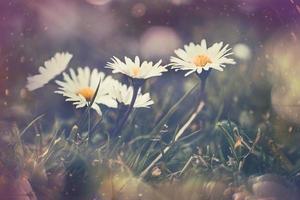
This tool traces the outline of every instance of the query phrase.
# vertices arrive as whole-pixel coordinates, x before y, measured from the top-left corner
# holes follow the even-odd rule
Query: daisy
[[[66,97],[66,101],[71,101],[78,108],[89,106],[94,97],[95,98],[94,102],[90,107],[96,110],[99,115],[101,115],[101,111],[98,104],[102,104],[113,108],[117,108],[117,102],[109,96],[109,89],[111,85],[114,80],[109,76],[105,77],[105,73],[99,72],[96,68],[91,71],[89,67],[83,68],[79,67],[76,74],[75,70],[70,69],[70,74],[63,73],[63,81],[55,81],[59,86],[58,90],[54,92],[60,94]],[[96,92],[99,82],[100,82],[99,88],[96,95]]]
[[[175,50],[175,54],[179,57],[172,56],[170,60],[173,69],[180,70],[185,70],[189,71],[184,75],[187,76],[191,74],[191,73],[196,72],[200,75],[203,70],[207,71],[211,69],[222,71],[226,64],[235,64],[235,62],[232,58],[228,58],[229,55],[232,55],[231,48],[228,48],[228,44],[224,46],[222,42],[213,44],[211,47],[207,47],[206,40],[202,39],[201,44],[190,43],[189,45],[185,45],[183,49],[179,49]]]
[[[57,53],[49,60],[45,61],[44,66],[39,67],[39,74],[34,75],[27,78],[27,83],[26,88],[30,91],[36,90],[37,89],[43,86],[60,74],[66,69],[72,57],[72,55],[71,54],[67,52],[63,53]]]
[[[110,94],[112,98],[116,100],[119,103],[128,106],[130,105],[133,95],[133,87],[128,87],[127,85],[123,84],[118,81],[115,80],[110,90]],[[136,99],[133,106],[135,108],[140,108],[142,107],[149,108],[150,104],[151,105],[155,103],[151,100],[150,95],[149,93],[142,94],[140,91],[137,95]]]
[[[113,70],[112,72],[115,73],[120,73],[124,74],[129,77],[135,79],[147,79],[151,77],[160,76],[162,75],[162,72],[166,72],[167,70],[165,66],[161,66],[161,60],[159,61],[155,64],[152,62],[143,61],[142,64],[138,56],[136,56],[134,60],[129,59],[131,58],[125,57],[125,62],[123,62],[119,59],[117,57],[113,57],[111,62],[108,63],[106,68],[109,68]]]

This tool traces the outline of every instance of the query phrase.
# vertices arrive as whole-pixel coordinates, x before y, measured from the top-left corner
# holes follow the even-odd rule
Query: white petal
[[[38,72],[39,70],[39,74],[32,76],[27,78],[28,80],[26,87],[29,91],[32,91],[41,87],[42,87],[58,75],[62,73],[66,68],[68,64],[72,57],[72,55],[68,53],[56,53],[52,58],[44,62],[44,67],[39,67]]]

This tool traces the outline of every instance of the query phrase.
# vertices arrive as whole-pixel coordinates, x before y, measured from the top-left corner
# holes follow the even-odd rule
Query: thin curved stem
[[[130,113],[132,112],[134,105],[135,102],[138,94],[139,86],[133,85],[133,95],[129,106],[126,112],[117,125],[117,126],[112,133],[112,136],[115,137],[117,135],[124,125],[128,118]]]
[[[179,130],[176,134],[173,143],[173,145],[169,146],[168,146],[164,149],[162,151],[144,170],[140,173],[139,178],[141,179],[145,177],[152,168],[163,156],[163,154],[167,153],[172,146],[178,141],[186,130],[196,118],[198,114],[202,111],[205,105],[205,91],[206,81],[208,76],[210,72],[210,71],[211,70],[207,71],[202,74],[197,74],[201,82],[199,96],[199,103],[195,110],[186,122]]]
[[[145,169],[140,173],[139,178],[144,178],[152,168],[163,156],[163,154],[167,153],[172,146],[180,139],[183,134],[191,124],[197,116],[203,109],[205,104],[204,101],[200,101],[200,102],[195,111],[189,118],[184,125],[180,128],[176,134],[172,145],[170,146],[168,146],[164,149],[162,151]]]
[[[91,116],[90,109],[88,109],[88,142],[90,145],[91,142],[91,138],[92,140],[91,135]]]

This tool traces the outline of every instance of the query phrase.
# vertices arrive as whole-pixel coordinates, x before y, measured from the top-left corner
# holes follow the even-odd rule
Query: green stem
[[[90,145],[91,141],[91,120],[90,109],[88,109],[88,142]]]
[[[197,74],[201,82],[200,91],[200,95],[199,93],[200,99],[201,100],[205,100],[206,97],[204,96],[206,95],[205,92],[206,81],[208,77],[211,72],[211,69],[210,69],[206,71],[204,70],[199,74]]]
[[[119,122],[118,124],[117,122],[117,126],[112,133],[112,137],[113,137],[117,136],[120,131],[124,125],[128,118],[130,113],[132,112],[134,105],[135,102],[137,97],[139,88],[140,86],[133,83],[133,95],[129,106],[126,112]]]
[[[201,80],[200,93],[200,98],[203,100],[205,97],[205,92],[206,82],[206,78],[204,79],[199,79]]]

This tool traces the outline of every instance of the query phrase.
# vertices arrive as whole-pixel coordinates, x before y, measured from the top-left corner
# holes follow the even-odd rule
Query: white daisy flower
[[[226,57],[232,55],[231,48],[228,48],[228,44],[223,47],[223,42],[213,44],[211,47],[207,47],[206,40],[202,39],[201,44],[190,43],[189,45],[185,45],[183,49],[179,49],[175,50],[175,54],[179,57],[172,56],[170,60],[172,68],[178,70],[185,70],[189,71],[184,75],[187,76],[191,74],[191,73],[196,72],[199,74],[204,70],[207,71],[210,69],[215,69],[223,72],[223,67],[225,67],[225,64],[235,64],[235,61],[231,58]]]
[[[119,59],[117,57],[113,57],[111,62],[107,63],[107,68],[114,70],[111,72],[116,73],[121,73],[126,75],[134,79],[147,79],[151,77],[160,76],[162,75],[162,72],[166,72],[167,70],[165,66],[161,66],[161,60],[159,61],[155,64],[152,62],[143,61],[142,64],[138,56],[136,56],[134,60],[129,59],[131,58],[125,57],[125,62],[123,62]]]
[[[39,68],[39,74],[34,75],[27,78],[27,83],[26,88],[30,91],[32,91],[44,86],[46,84],[64,71],[67,67],[72,57],[71,53],[66,52],[62,52],[64,53],[57,53],[49,60],[45,61],[44,66],[45,67],[41,66]]]
[[[109,107],[117,108],[117,102],[109,96],[109,89],[113,81],[114,81],[111,76],[105,77],[105,73],[99,72],[96,68],[91,71],[89,67],[82,68],[80,66],[77,70],[77,75],[74,70],[70,68],[70,74],[63,73],[63,77],[64,81],[55,81],[60,86],[55,93],[61,94],[66,97],[66,101],[71,101],[77,108],[81,108],[89,105],[94,97],[100,80],[99,88],[96,95],[94,102],[91,107],[92,108],[97,111],[98,114],[101,115],[101,111],[98,104],[103,104]]]
[[[111,97],[117,101],[119,103],[121,103],[127,106],[129,106],[131,102],[133,95],[133,87],[128,87],[127,85],[123,84],[116,80],[113,83],[112,87],[110,89],[110,93]],[[150,95],[149,93],[141,94],[143,93],[139,92],[136,99],[133,107],[136,108],[140,108],[142,107],[149,108],[150,104],[151,105],[155,103],[151,100]]]

